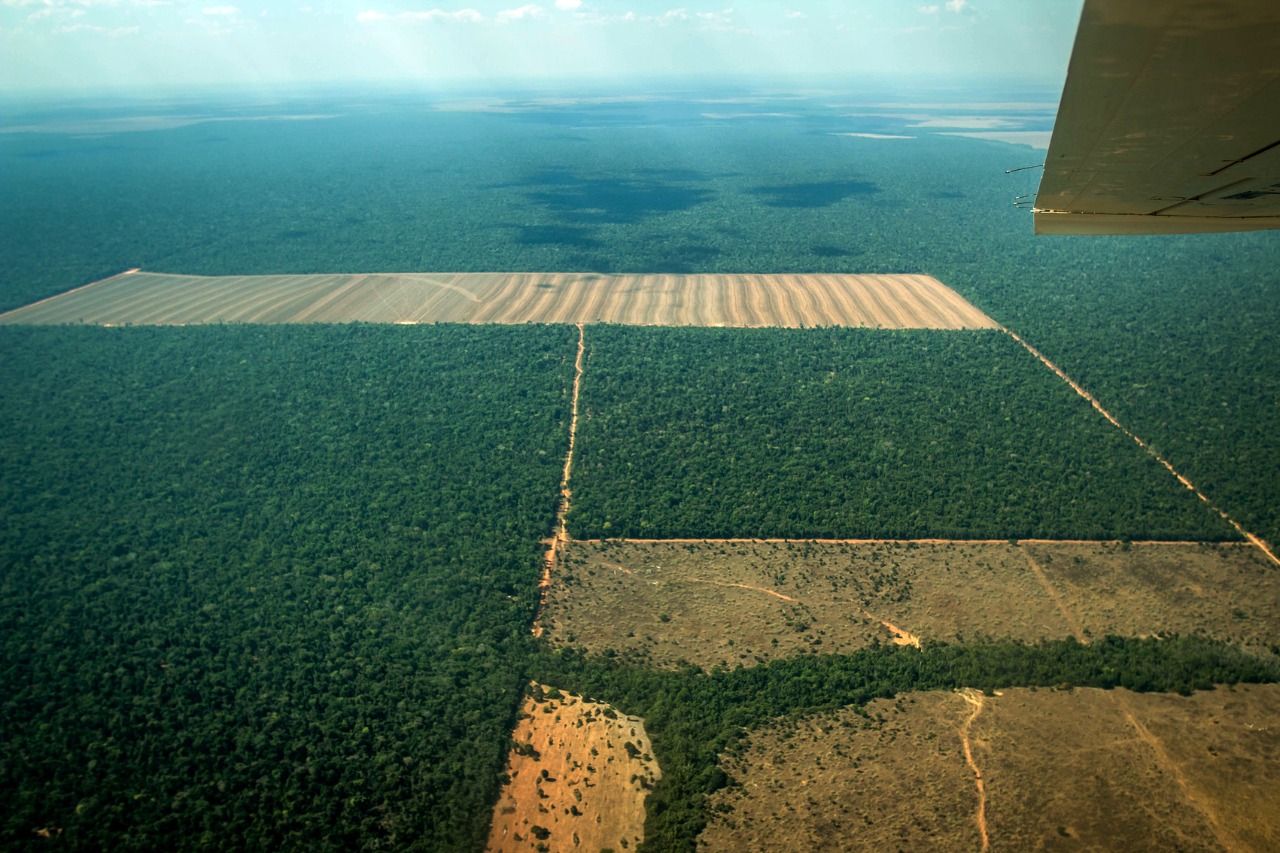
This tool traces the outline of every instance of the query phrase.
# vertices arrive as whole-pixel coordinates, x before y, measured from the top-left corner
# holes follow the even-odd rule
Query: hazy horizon
[[[803,2],[692,6],[559,0],[521,5],[511,0],[433,6],[365,0],[314,7],[303,4],[208,5],[150,0],[7,0],[0,8],[0,95],[88,95],[106,90],[180,91],[214,86],[261,92],[368,84],[404,87],[497,89],[557,82],[616,88],[661,78],[688,79],[734,77],[783,80],[831,75],[882,78],[947,85],[971,78],[1005,78],[1049,84],[1063,80],[1081,0],[1036,4],[1007,0],[948,0],[939,3]]]

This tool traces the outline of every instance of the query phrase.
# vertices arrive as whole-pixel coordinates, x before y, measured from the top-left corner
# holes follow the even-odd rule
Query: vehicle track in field
[[[973,710],[962,726],[960,732],[966,762],[974,774],[978,800],[978,805],[975,819],[982,841],[982,851],[989,851],[990,845],[985,809],[986,803],[985,782],[973,756],[970,734],[973,723],[985,707],[985,698],[981,692],[970,688],[965,688],[958,691],[959,695],[971,706]]]
[[[1228,852],[1246,849],[1230,834],[1226,824],[1191,785],[1180,767],[1168,753],[1160,739],[1149,730],[1137,717],[1127,695],[1122,690],[1112,690],[1111,695],[1122,714],[1139,739],[1150,748],[1158,765],[1171,776],[1189,806],[1203,817],[1223,850]]]
[[[724,588],[737,588],[762,593],[785,601],[804,605],[801,600],[772,589],[749,584],[698,578],[681,577],[676,580],[667,582],[713,585]],[[897,645],[910,645],[920,649],[921,641],[919,637],[863,609],[862,613],[864,617],[880,624],[892,635],[892,642]],[[636,576],[635,571],[615,563],[606,563],[603,565],[632,577]]]
[[[1082,644],[1087,644],[1089,640],[1082,625],[1068,608],[1056,589],[1045,574],[1042,568],[1026,548],[1018,548],[1022,552],[1028,565],[1047,594],[1054,603],[1063,618],[1075,636],[1076,640]]]

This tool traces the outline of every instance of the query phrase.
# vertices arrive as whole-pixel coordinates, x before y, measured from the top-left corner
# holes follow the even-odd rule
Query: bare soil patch
[[[490,851],[554,850],[567,851],[633,850],[643,840],[644,804],[649,790],[661,775],[641,718],[619,714],[607,704],[594,702],[535,684],[523,705],[508,760],[507,779],[495,808],[486,850]]]
[[[689,275],[561,273],[395,273],[208,277],[132,272],[7,313],[0,322],[33,323],[145,324],[366,322],[381,323],[613,323],[637,325],[696,325],[750,327],[855,326],[861,327],[966,329],[999,328],[995,322],[932,276],[827,274],[791,275]]]
[[[1199,633],[1269,654],[1280,627],[1280,579],[1257,549],[1242,545],[1083,543],[931,542],[621,541],[569,542],[561,553],[540,620],[550,641],[653,666],[674,668],[686,662],[703,667],[750,665],[807,653],[848,653],[876,642],[1014,640],[1029,642],[1045,639]]]
[[[870,718],[853,709],[796,721],[782,721],[752,733],[744,749],[723,761],[726,770],[739,784],[712,795],[712,820],[698,842],[706,850],[779,849],[981,849],[979,797],[963,746],[966,733],[985,789],[985,817],[992,850],[1274,850],[1280,842],[1280,802],[1273,795],[1280,783],[1280,685],[1225,687],[1187,697],[1084,689],[1064,691],[1017,689],[982,697],[981,713],[961,694],[923,693],[876,701],[865,709]]]

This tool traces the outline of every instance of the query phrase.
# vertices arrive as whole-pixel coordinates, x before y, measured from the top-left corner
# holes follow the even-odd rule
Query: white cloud
[[[533,4],[527,4],[517,8],[500,11],[494,16],[499,23],[509,23],[515,21],[535,19],[543,17],[546,13],[540,6]]]
[[[918,11],[924,14],[936,14],[941,11],[941,7],[937,5],[918,6]]]
[[[802,19],[807,17],[805,13],[801,11],[787,11],[784,16],[788,19]]]
[[[72,6],[88,8],[93,7],[113,7],[122,5],[133,6],[147,6],[170,5],[169,0],[3,0],[3,5],[15,8],[22,8],[36,6],[45,9],[63,8]]]
[[[582,0],[555,0],[555,8],[562,10],[578,10],[582,5]]]
[[[704,29],[730,31],[744,33],[749,31],[735,26],[732,18],[734,10],[730,7],[718,12],[699,12],[695,15],[702,23]]]
[[[230,5],[220,5],[222,6],[205,7],[201,10],[205,16],[231,16],[238,15],[240,11],[238,7]]]
[[[139,26],[121,27],[111,28],[88,24],[74,24],[56,28],[55,32],[60,33],[86,32],[113,38],[139,33]]]
[[[359,23],[368,24],[389,21],[430,22],[438,21],[468,23],[480,23],[485,20],[484,16],[475,9],[467,8],[451,12],[436,8],[415,12],[404,12],[392,14],[376,10],[366,10],[357,14],[356,19]]]
[[[969,7],[968,0],[946,0],[945,6],[948,11],[956,13],[959,13]]]
[[[64,19],[72,19],[82,17],[85,13],[82,9],[70,9],[50,6],[38,10],[28,15],[28,20],[34,21],[49,17],[58,17]]]

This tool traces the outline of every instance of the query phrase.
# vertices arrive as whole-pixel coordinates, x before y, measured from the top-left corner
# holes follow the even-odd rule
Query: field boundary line
[[[619,544],[808,544],[826,545],[895,544],[958,545],[962,544],[1049,545],[1175,546],[1254,547],[1254,543],[1238,541],[1180,540],[1065,539],[1007,538],[970,539],[920,538],[916,539],[868,538],[835,539],[827,538],[724,538],[702,537],[642,538],[619,537],[602,539],[566,539],[567,543],[590,545]]]
[[[548,591],[552,582],[552,575],[561,549],[569,540],[566,523],[571,497],[570,481],[574,454],[579,413],[579,399],[585,349],[585,329],[583,323],[577,325],[578,337],[574,368],[575,372],[572,388],[571,414],[568,445],[560,488],[560,492],[553,534],[546,542],[548,549],[545,555],[543,575],[539,585],[540,594],[536,615],[531,629],[534,637],[540,637],[543,632],[541,617],[547,602]]]
[[[141,268],[132,268],[104,278],[41,299],[0,313],[0,320],[15,313],[39,306],[47,303],[88,289],[107,282],[126,276],[141,272]]]
[[[1103,406],[1100,401],[1076,382],[1067,374],[1038,350],[1002,324],[999,328],[1016,341],[1064,381],[1080,396],[1088,402],[1114,426],[1131,439],[1163,466],[1184,486],[1204,502],[1248,541],[1261,550],[1275,565],[1280,566],[1280,559],[1261,538],[1248,531],[1225,511],[1212,501],[1187,478],[1145,441],[1128,429]]]

